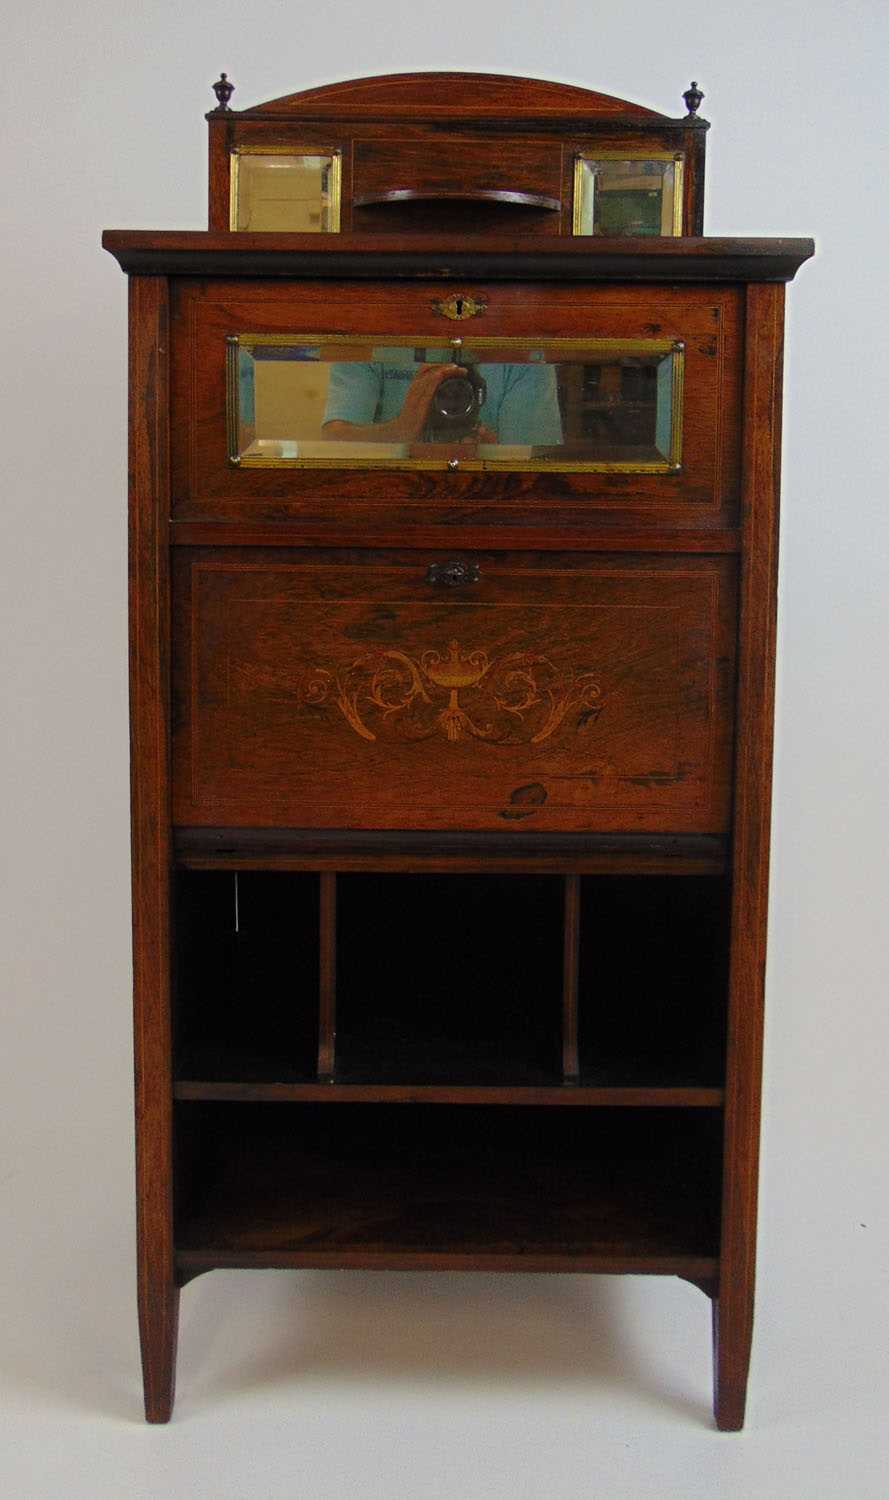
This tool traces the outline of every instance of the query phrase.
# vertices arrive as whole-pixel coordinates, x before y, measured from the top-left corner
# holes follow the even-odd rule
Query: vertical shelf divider
[[[319,1023],[317,1073],[319,1080],[332,1080],[335,1070],[337,911],[337,878],[335,873],[321,872],[320,877],[319,943],[320,951],[319,978]]]
[[[580,931],[580,875],[565,875],[562,1017],[562,1074],[564,1083],[577,1083],[579,1079],[578,1006],[579,939]]]

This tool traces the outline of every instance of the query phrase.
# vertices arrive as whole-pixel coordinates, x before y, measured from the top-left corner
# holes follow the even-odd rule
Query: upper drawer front
[[[457,287],[453,284],[259,283],[178,283],[174,300],[172,466],[174,514],[177,519],[276,520],[306,516],[328,522],[397,508],[409,523],[507,520],[536,510],[543,521],[564,510],[573,521],[626,510],[682,526],[732,525],[736,517],[739,466],[740,294],[736,288],[592,287],[540,284]],[[425,365],[446,365],[454,338],[464,341],[455,357],[481,378],[478,410],[465,428],[435,421],[430,407],[422,431],[401,420],[408,390]],[[453,319],[455,290],[473,315]]]
[[[178,824],[323,828],[721,831],[728,825],[734,658],[735,559],[489,554],[468,558],[469,576],[456,585],[428,580],[427,567],[454,561],[447,555],[184,549],[176,550],[174,580],[174,817]]]

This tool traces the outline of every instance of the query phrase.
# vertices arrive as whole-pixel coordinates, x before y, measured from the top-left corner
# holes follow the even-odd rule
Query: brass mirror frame
[[[671,237],[681,237],[683,226],[683,212],[685,165],[685,153],[674,151],[595,150],[591,148],[577,152],[574,159],[572,216],[572,235],[578,237],[594,237],[594,231],[588,232],[581,228],[583,167],[585,163],[615,161],[640,162],[653,161],[674,163],[673,207]],[[637,236],[643,239],[647,236]]]
[[[341,225],[342,183],[342,150],[338,147],[303,146],[296,144],[283,144],[264,145],[251,143],[232,147],[229,154],[229,231],[240,233],[251,232],[238,229],[238,216],[240,177],[240,157],[245,156],[283,156],[297,159],[303,157],[329,158],[331,162],[329,194],[330,200],[330,228],[322,232],[339,233]]]
[[[659,474],[678,473],[682,466],[682,431],[684,396],[685,343],[672,338],[594,338],[490,336],[476,335],[461,338],[462,350],[526,349],[530,346],[558,350],[588,350],[592,353],[656,354],[673,356],[669,453],[662,460],[570,461],[523,459],[506,460],[459,458],[460,472],[613,473]],[[348,462],[338,458],[243,457],[240,450],[240,411],[239,356],[242,346],[333,345],[373,345],[377,347],[417,347],[431,339],[433,346],[447,347],[452,341],[439,335],[333,334],[317,331],[307,333],[235,334],[226,335],[226,429],[228,462],[236,468],[448,470],[448,458],[356,458]]]

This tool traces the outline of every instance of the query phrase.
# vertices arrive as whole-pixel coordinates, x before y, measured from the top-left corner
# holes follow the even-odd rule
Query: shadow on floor
[[[712,1424],[710,1410],[677,1370],[682,1355],[658,1357],[636,1335],[633,1313],[636,1299],[627,1278],[560,1275],[495,1275],[482,1273],[306,1272],[270,1272],[262,1295],[247,1288],[258,1279],[243,1272],[213,1272],[183,1291],[179,1368],[179,1408],[181,1415],[270,1386],[352,1382],[476,1385],[488,1391],[502,1382],[534,1387],[553,1383],[622,1390],[643,1402]],[[688,1299],[697,1297],[709,1325],[708,1305],[697,1291],[684,1286]],[[702,1369],[710,1357],[705,1341],[700,1352]]]

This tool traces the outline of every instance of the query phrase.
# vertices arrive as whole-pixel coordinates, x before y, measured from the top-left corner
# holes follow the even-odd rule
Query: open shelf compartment
[[[727,879],[721,875],[383,874],[240,870],[179,870],[174,913],[179,958],[175,978],[176,1092],[179,1099],[328,1100],[527,1103],[564,1102],[713,1106],[723,1103],[724,1005],[728,935]]]
[[[473,1107],[446,1111],[417,1105],[344,1105],[334,1110],[318,1104],[258,1105],[246,1111],[236,1104],[187,1103],[176,1106],[180,1161],[176,1227],[177,1260],[181,1273],[219,1266],[281,1265],[460,1266],[464,1268],[637,1270],[705,1277],[713,1272],[718,1251],[720,1130],[718,1114],[703,1110],[567,1110]]]
[[[315,875],[295,873],[178,871],[176,876],[174,916],[178,959],[174,976],[176,1077],[222,1082],[293,1082],[315,1078],[318,1043],[319,929],[319,879]]]
[[[579,1082],[588,1086],[721,1087],[724,1080],[724,1027],[728,937],[728,883],[725,879],[689,876],[595,877],[581,879],[579,909],[578,1018]]]
[[[540,1084],[558,1082],[561,972],[562,881],[556,876],[423,875],[378,877],[353,875],[338,878],[337,1057],[335,1076],[339,1082]]]

